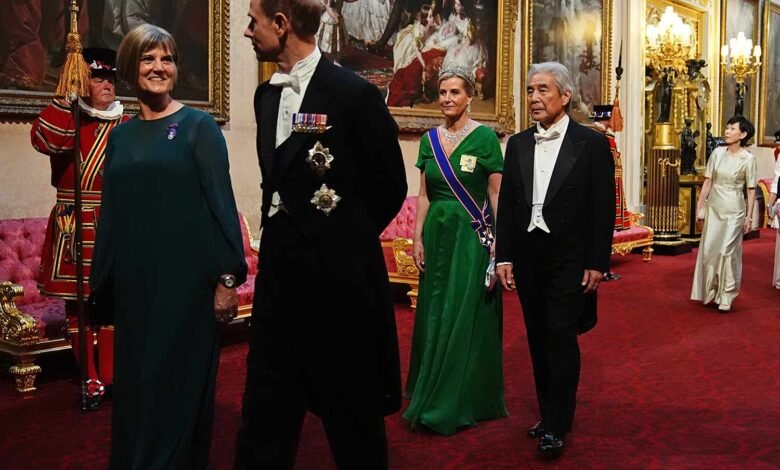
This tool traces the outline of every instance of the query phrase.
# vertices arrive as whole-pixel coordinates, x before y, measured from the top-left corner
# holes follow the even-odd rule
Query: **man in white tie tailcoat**
[[[529,429],[528,436],[538,439],[538,449],[543,456],[553,458],[560,456],[565,446],[565,437],[572,429],[580,369],[580,354],[577,337],[596,325],[596,293],[604,272],[608,272],[614,221],[614,164],[606,137],[573,121],[567,114],[573,91],[573,84],[567,68],[556,62],[533,64],[528,74],[526,95],[530,113],[536,124],[508,139],[497,216],[496,251],[497,274],[504,288],[518,291],[523,311],[532,362],[540,415],[537,423]]]
[[[336,462],[340,469],[384,469],[388,464],[384,417],[400,409],[400,372],[394,311],[379,235],[398,212],[408,191],[397,128],[378,89],[352,72],[335,65],[322,56],[315,39],[323,9],[321,0],[251,0],[246,37],[250,38],[259,61],[276,62],[280,71],[256,89],[254,105],[258,126],[257,147],[262,179],[262,233],[253,309],[246,384],[235,464],[236,469],[292,469],[304,416],[308,410],[321,418]]]

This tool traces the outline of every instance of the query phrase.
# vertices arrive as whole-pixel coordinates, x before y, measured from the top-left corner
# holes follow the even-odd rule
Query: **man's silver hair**
[[[529,83],[533,76],[542,73],[546,73],[553,76],[559,91],[562,95],[569,92],[572,97],[574,96],[574,84],[568,69],[562,64],[558,62],[545,62],[541,63],[532,64],[528,71],[526,83]],[[568,111],[571,101],[566,105],[566,110]]]

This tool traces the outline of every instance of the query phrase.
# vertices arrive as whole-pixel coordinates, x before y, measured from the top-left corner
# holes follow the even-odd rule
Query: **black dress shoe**
[[[562,454],[565,446],[565,442],[563,436],[547,432],[541,438],[538,445],[538,449],[542,456],[549,459],[554,459],[560,457]]]
[[[540,419],[536,424],[529,428],[527,433],[528,437],[536,439],[541,438],[545,433],[543,422]]]

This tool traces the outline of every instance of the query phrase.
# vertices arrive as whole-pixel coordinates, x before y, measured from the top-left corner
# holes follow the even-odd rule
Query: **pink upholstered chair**
[[[36,280],[40,265],[42,248],[47,222],[46,218],[0,220],[0,352],[8,353],[16,358],[16,364],[9,370],[16,380],[17,390],[24,394],[29,394],[35,390],[35,379],[41,368],[34,363],[36,356],[41,353],[59,350],[69,347],[64,335],[66,320],[63,300],[43,297],[37,289]]]
[[[238,315],[234,321],[241,320],[251,316],[254,294],[254,288],[255,280],[258,270],[258,254],[252,246],[253,239],[247,222],[243,215],[239,216],[244,247],[245,259],[248,267],[247,278],[245,283],[238,287],[239,307]]]
[[[612,254],[624,255],[632,251],[637,248],[643,248],[643,261],[648,262],[651,260],[653,250],[652,246],[654,242],[654,230],[650,227],[639,224],[639,221],[644,218],[644,214],[638,213],[630,213],[630,228],[628,229],[613,232],[612,250]]]

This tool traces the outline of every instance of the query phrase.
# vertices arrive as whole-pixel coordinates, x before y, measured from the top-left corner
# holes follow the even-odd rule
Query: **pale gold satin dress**
[[[746,203],[743,190],[746,186],[753,191],[757,182],[757,165],[755,157],[744,148],[735,154],[729,153],[725,147],[719,147],[713,153],[707,165],[704,177],[711,178],[712,184],[705,206],[705,219],[696,262],[691,298],[706,304],[713,301],[718,304],[730,306],[738,294],[741,282],[743,227],[746,215]]]

